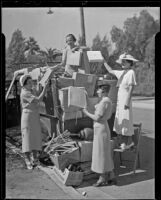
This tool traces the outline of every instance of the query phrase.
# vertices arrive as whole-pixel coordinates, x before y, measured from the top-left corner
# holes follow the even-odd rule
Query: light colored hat
[[[19,81],[21,86],[23,87],[25,81],[28,77],[33,78],[28,74],[23,75],[21,76]]]
[[[118,60],[115,61],[120,64],[122,63],[122,60],[130,60],[134,62],[138,62],[139,61],[132,56],[132,55],[124,53],[125,54],[122,54],[120,55]]]

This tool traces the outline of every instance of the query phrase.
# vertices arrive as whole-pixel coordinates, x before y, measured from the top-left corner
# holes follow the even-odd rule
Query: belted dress
[[[112,157],[111,152],[111,145],[110,141],[111,135],[107,120],[111,117],[112,111],[112,104],[111,100],[107,97],[103,97],[101,101],[97,104],[95,106],[95,115],[97,115],[101,116],[100,120],[98,121],[94,121],[94,133],[93,146],[92,159],[91,170],[97,173],[103,173],[108,172],[113,170],[114,166]]]
[[[22,142],[22,152],[29,152],[33,150],[41,150],[42,148],[42,138],[40,122],[39,109],[39,102],[38,100],[34,101],[34,100],[36,96],[30,91],[24,88],[22,88],[21,93],[21,97],[20,95],[21,101],[22,110],[21,119],[21,124]]]

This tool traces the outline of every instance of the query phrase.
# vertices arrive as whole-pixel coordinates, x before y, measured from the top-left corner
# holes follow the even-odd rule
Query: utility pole
[[[86,42],[85,31],[84,16],[84,14],[83,7],[80,7],[80,13],[81,27],[81,31],[82,45],[85,46],[86,46]]]

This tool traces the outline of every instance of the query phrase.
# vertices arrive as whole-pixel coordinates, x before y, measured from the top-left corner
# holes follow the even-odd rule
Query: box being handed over
[[[85,88],[74,87],[70,86],[72,87],[69,87],[68,94],[68,107],[71,106],[82,108],[85,108],[87,104],[86,99],[86,93]]]
[[[80,66],[81,64],[82,52],[78,51],[77,51],[70,53],[67,57],[67,65]]]
[[[104,59],[100,51],[87,51],[87,54],[89,62],[103,62]]]

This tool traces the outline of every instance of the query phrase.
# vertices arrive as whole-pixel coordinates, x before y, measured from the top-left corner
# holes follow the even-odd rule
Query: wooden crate
[[[96,83],[97,78],[96,75],[92,74],[84,74],[76,72],[74,72],[72,77],[74,80],[74,86],[77,87],[85,87],[86,90],[88,94],[88,96],[93,96],[94,94]]]
[[[91,141],[78,141],[78,144],[80,148],[80,162],[92,161],[92,156],[93,142]]]
[[[75,147],[73,151],[71,153],[67,153],[59,155],[56,155],[50,154],[50,158],[51,160],[55,165],[58,169],[63,170],[70,164],[79,162],[80,160],[80,152],[78,147]]]
[[[61,182],[67,186],[78,186],[82,183],[83,179],[83,172],[77,172],[69,171],[66,167],[65,169],[62,173],[61,169],[60,171],[55,165],[53,169],[55,176],[56,174],[56,176]]]
[[[71,86],[74,86],[74,79],[70,78],[63,77],[59,77],[58,80],[58,88],[63,88]]]

